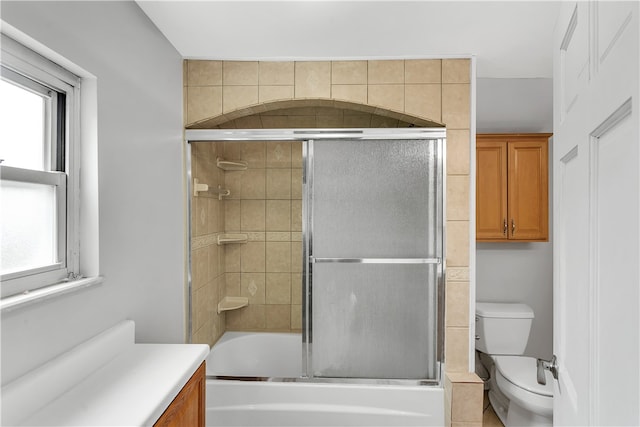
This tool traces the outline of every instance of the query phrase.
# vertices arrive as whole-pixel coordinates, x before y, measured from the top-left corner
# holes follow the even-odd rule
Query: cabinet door
[[[154,427],[205,427],[205,422],[206,401],[205,394],[205,376],[206,366],[204,361],[196,372],[192,376],[169,406],[154,425]]]
[[[507,142],[503,141],[482,140],[478,138],[476,145],[477,176],[476,181],[476,240],[504,240],[508,239],[506,226],[507,220]]]
[[[508,215],[509,221],[508,226],[509,240],[548,241],[548,168],[547,141],[534,140],[526,141],[508,142],[509,183],[508,190]]]

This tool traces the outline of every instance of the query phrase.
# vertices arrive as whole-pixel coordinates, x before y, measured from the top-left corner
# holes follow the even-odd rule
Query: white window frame
[[[2,67],[9,70],[13,81],[15,73],[53,90],[54,92],[48,109],[47,126],[53,135],[57,134],[55,117],[57,105],[55,92],[65,93],[64,171],[55,171],[56,155],[55,150],[57,146],[53,143],[47,161],[52,171],[41,171],[4,166],[0,166],[1,179],[5,180],[54,185],[56,189],[58,262],[48,266],[1,275],[1,298],[5,298],[19,294],[27,294],[41,288],[66,282],[80,277],[79,242],[79,165],[79,134],[80,78],[72,73],[12,39],[2,33],[0,44],[2,50],[0,60]],[[19,82],[25,86],[29,85],[28,80]]]

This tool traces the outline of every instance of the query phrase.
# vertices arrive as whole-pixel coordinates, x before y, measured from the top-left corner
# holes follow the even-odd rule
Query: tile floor
[[[504,427],[504,426],[496,414],[493,408],[490,404],[488,397],[488,392],[484,392],[483,421],[483,427]]]

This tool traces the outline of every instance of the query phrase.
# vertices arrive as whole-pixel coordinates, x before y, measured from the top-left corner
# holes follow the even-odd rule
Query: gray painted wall
[[[552,176],[551,157],[552,150],[550,145],[549,154],[549,183],[550,241],[543,243],[476,243],[476,301],[515,302],[524,302],[534,309],[535,317],[527,348],[525,354],[537,357],[550,358],[552,353],[553,312],[552,301],[553,294],[552,283],[552,202],[551,191],[553,180]],[[477,79],[477,133],[529,133],[552,132],[553,127],[552,106],[552,79]]]
[[[102,285],[26,307],[2,315],[2,380],[3,384],[126,318],[136,321],[136,340],[140,342],[184,342],[184,234],[182,154],[182,58],[134,2],[15,2],[2,1],[2,20],[61,55],[97,78],[97,116],[99,203],[99,255],[100,273],[106,278]]]

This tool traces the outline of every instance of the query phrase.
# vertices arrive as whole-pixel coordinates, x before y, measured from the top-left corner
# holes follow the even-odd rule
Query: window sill
[[[68,293],[75,292],[88,287],[103,283],[103,278],[99,276],[79,279],[70,281],[66,281],[48,286],[3,298],[0,301],[0,312],[4,313],[52,298],[54,298]]]

